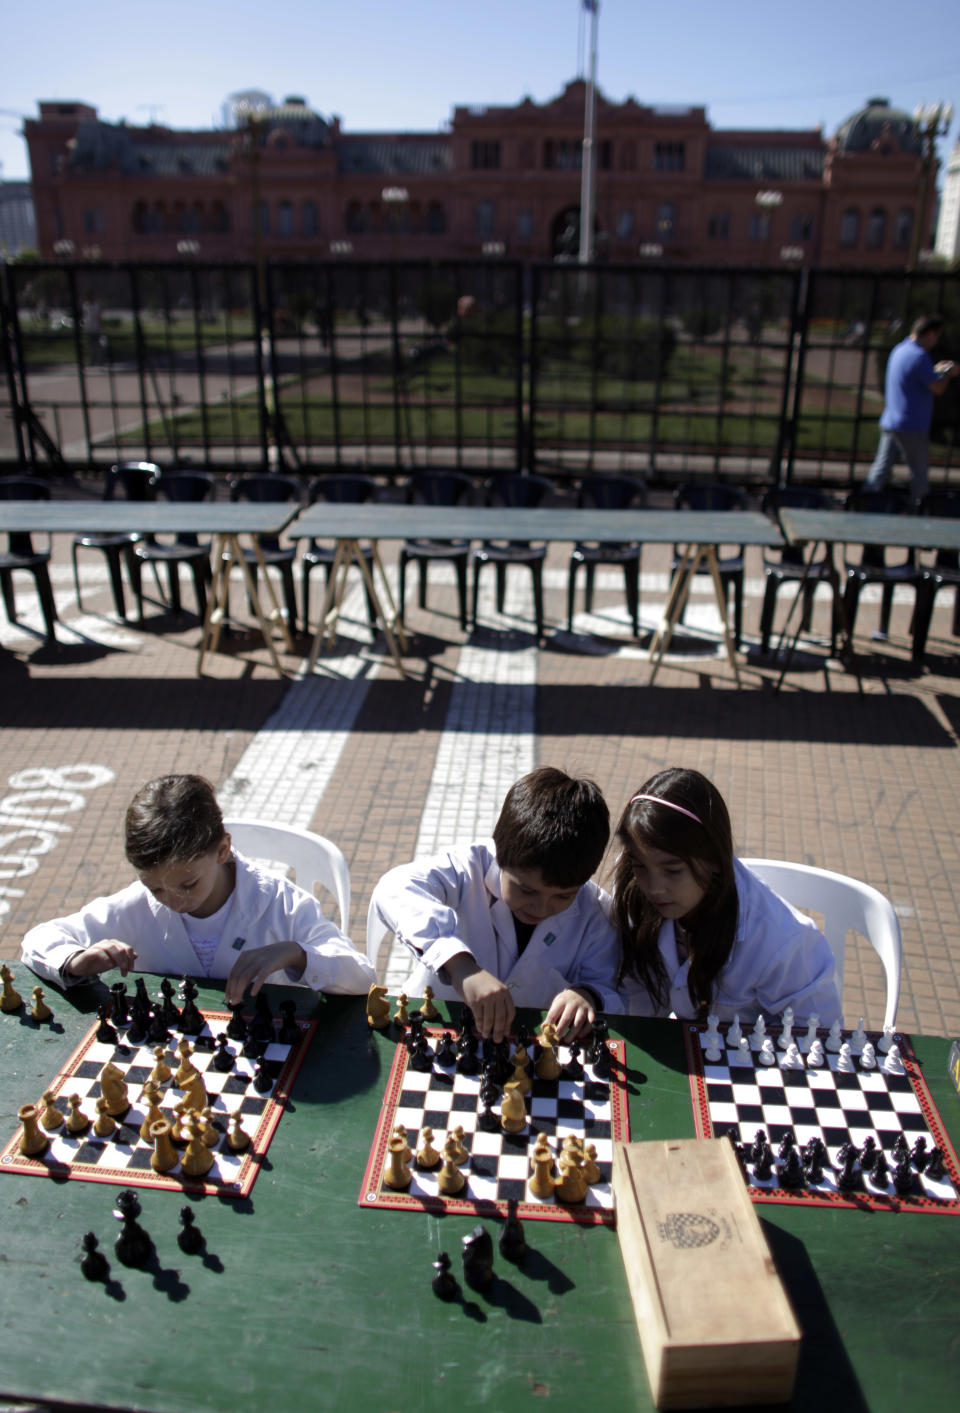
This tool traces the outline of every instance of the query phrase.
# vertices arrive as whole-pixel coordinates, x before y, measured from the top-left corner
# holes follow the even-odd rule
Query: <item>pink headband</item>
[[[702,822],[697,815],[684,807],[665,798],[643,793],[638,793],[632,797],[628,804],[641,800],[657,803],[680,813],[702,826]]]

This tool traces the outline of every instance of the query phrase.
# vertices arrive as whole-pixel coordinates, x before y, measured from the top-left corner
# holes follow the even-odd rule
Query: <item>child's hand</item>
[[[516,1009],[509,989],[487,970],[479,969],[461,982],[463,1000],[469,1005],[474,1016],[478,1033],[484,1039],[491,1038],[497,1043],[508,1036]]]
[[[77,952],[68,961],[64,969],[64,976],[72,978],[82,978],[96,975],[116,967],[124,977],[133,969],[138,955],[132,946],[118,940],[111,939]]]
[[[293,941],[273,943],[241,953],[227,980],[225,987],[225,998],[228,1004],[240,1004],[247,989],[250,985],[252,997],[257,995],[267,977],[275,971],[287,969],[302,972],[306,965],[306,956],[302,947]]]
[[[555,996],[544,1020],[556,1026],[558,1038],[570,1041],[581,1039],[591,1031],[595,1017],[595,1009],[592,1001],[584,994],[573,988],[568,988]]]

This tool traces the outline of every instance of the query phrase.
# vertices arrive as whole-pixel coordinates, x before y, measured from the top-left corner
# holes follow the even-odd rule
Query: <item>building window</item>
[[[179,216],[179,230],[185,234],[199,234],[202,230],[202,203],[194,203],[192,207],[184,207]]]
[[[84,235],[92,235],[103,234],[104,230],[104,222],[102,210],[100,208],[83,210],[83,231]]]
[[[433,201],[428,204],[426,220],[428,234],[443,235],[446,230],[446,215],[444,205],[437,201]]]
[[[676,209],[673,202],[664,202],[659,206],[657,214],[657,237],[660,242],[664,243],[674,240],[676,232]]]
[[[494,233],[495,215],[494,202],[483,200],[476,203],[474,214],[474,229],[477,237],[489,237]]]
[[[211,218],[211,230],[217,234],[227,234],[230,230],[230,215],[223,203],[218,200],[213,202]]]
[[[278,209],[278,235],[282,237],[291,237],[294,233],[294,221],[293,208],[290,201],[285,200],[280,202]]]
[[[748,238],[752,241],[758,241],[765,240],[769,237],[771,229],[771,219],[769,213],[762,211],[754,211],[751,215],[748,227]]]
[[[619,165],[621,170],[626,171],[632,171],[636,169],[637,161],[636,145],[634,141],[630,140],[622,143],[620,147]]]
[[[615,222],[615,233],[618,240],[625,241],[633,239],[635,232],[635,222],[633,210],[623,209],[617,212]]]
[[[813,218],[808,215],[794,215],[791,220],[790,231],[790,240],[794,243],[806,242],[812,239],[813,233]]]
[[[301,231],[304,237],[312,237],[318,235],[318,217],[316,204],[311,198],[303,202],[301,210]]]
[[[500,169],[500,141],[491,141],[477,140],[472,142],[472,157],[471,164],[474,169]]]
[[[727,212],[715,212],[708,217],[707,233],[708,239],[725,241],[729,239],[730,218]]]
[[[860,215],[859,210],[855,208],[849,208],[843,215],[840,232],[840,244],[846,247],[855,247],[859,241]]]
[[[685,164],[685,142],[656,142],[654,148],[654,169],[660,171],[683,171]]]
[[[893,234],[893,245],[895,249],[908,249],[911,242],[913,226],[913,211],[907,208],[902,208],[897,214]]]
[[[599,145],[599,157],[598,164],[599,170],[607,171],[612,168],[612,142],[608,139],[603,139]]]
[[[582,144],[579,140],[553,139],[547,139],[544,144],[544,168],[550,170],[579,170],[582,162]]]
[[[353,201],[347,206],[346,219],[346,228],[349,233],[356,234],[365,232],[368,228],[369,223],[367,209],[358,201]]]
[[[519,242],[529,242],[533,239],[534,221],[534,213],[528,209],[523,209],[517,212],[516,227],[516,234]]]
[[[520,168],[525,169],[532,169],[535,165],[535,144],[530,140],[524,140],[519,144],[518,153],[518,160]]]
[[[867,225],[866,242],[867,248],[875,250],[881,249],[885,243],[887,220],[886,211],[881,208],[875,208],[870,212]]]

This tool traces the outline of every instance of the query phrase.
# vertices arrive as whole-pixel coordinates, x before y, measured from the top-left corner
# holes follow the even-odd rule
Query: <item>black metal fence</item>
[[[360,465],[389,472],[440,464],[478,471],[523,467],[573,475],[629,469],[656,481],[707,476],[765,483],[803,480],[843,487],[861,478],[875,448],[887,352],[921,312],[940,312],[947,321],[941,355],[960,357],[960,274],[558,265],[525,267],[509,260],[480,262],[386,263],[99,265],[10,264],[4,269],[0,461],[42,469],[82,469],[129,458],[212,465],[282,464],[311,472]],[[932,480],[943,482],[957,474],[960,384],[954,383],[936,405],[932,439]]]

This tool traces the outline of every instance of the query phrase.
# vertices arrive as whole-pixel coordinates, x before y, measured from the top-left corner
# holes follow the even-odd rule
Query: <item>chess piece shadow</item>
[[[161,1266],[155,1250],[143,1268],[153,1279],[153,1284],[155,1289],[165,1294],[171,1303],[180,1303],[189,1296],[191,1287],[181,1279],[179,1270]]]
[[[551,1294],[558,1295],[566,1294],[575,1288],[575,1282],[563,1271],[538,1250],[528,1248],[522,1262],[524,1276],[545,1283]]]
[[[543,1320],[539,1308],[513,1284],[501,1276],[495,1274],[490,1286],[482,1294],[489,1305],[503,1310],[511,1319],[524,1321],[533,1324],[542,1324]],[[526,1261],[523,1268],[526,1274]]]

